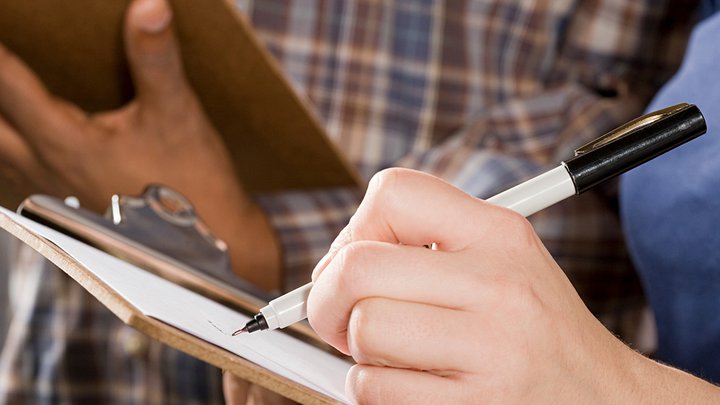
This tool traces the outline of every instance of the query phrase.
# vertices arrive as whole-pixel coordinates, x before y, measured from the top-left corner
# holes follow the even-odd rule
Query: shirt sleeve
[[[398,164],[432,173],[447,180],[471,194],[485,198],[542,172],[573,156],[576,148],[639,115],[657,90],[673,73],[682,57],[693,18],[693,8],[670,2],[656,13],[642,12],[646,4],[635,9],[620,1],[589,1],[579,6],[570,19],[553,69],[543,90],[529,96],[510,100],[483,111],[473,123],[442,144],[405,158]],[[580,196],[568,199],[529,218],[540,238],[568,276],[592,312],[601,317],[609,328],[621,333],[634,328],[621,324],[629,318],[616,315],[624,312],[633,316],[628,309],[641,307],[644,303],[642,291],[625,246],[617,208],[617,181],[612,181]]]
[[[475,196],[486,198],[558,164],[572,155],[574,148],[622,122],[624,118],[641,111],[642,103],[628,99],[606,99],[577,84],[565,84],[530,97],[511,101],[487,110],[471,124],[441,144],[421,152],[409,155],[397,162],[396,166],[418,169],[439,176]],[[602,312],[608,290],[618,297],[638,297],[637,284],[628,272],[629,266],[611,196],[597,191],[565,201],[530,218],[539,235],[555,258],[565,270],[595,312]],[[309,272],[354,212],[362,198],[364,189],[337,189],[311,192],[293,192],[259,196],[258,201],[268,215],[277,232],[283,251],[287,290],[309,281]]]
[[[630,98],[606,98],[576,83],[568,83],[524,99],[519,99],[490,109],[470,127],[457,134],[442,145],[404,159],[398,164],[434,174],[447,180],[469,193],[482,198],[486,198],[553,167],[572,156],[575,149],[640,112],[643,104]],[[544,243],[594,313],[600,314],[622,305],[639,302],[640,290],[631,268],[625,248],[615,208],[613,183],[581,195],[570,198],[531,216],[529,220]]]

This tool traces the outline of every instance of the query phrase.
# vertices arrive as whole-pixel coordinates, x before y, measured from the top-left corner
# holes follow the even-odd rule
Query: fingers
[[[366,404],[417,404],[421,403],[434,404],[444,404],[463,403],[467,402],[467,398],[463,398],[460,394],[467,394],[467,387],[461,387],[459,382],[452,378],[436,376],[427,372],[369,366],[355,365],[350,370],[346,378],[345,391],[353,403]],[[476,400],[481,401],[482,397]]]
[[[69,104],[61,102],[50,95],[35,74],[18,58],[0,44],[0,111],[10,124],[20,132],[32,146],[42,142],[66,142],[65,136],[58,136],[59,132],[65,132],[72,133],[72,126],[78,117],[84,117],[80,110]]]
[[[8,166],[20,171],[26,170],[30,162],[32,162],[32,152],[28,146],[17,133],[1,115],[0,118],[0,160],[2,163],[0,166]]]
[[[11,206],[7,204],[15,204],[33,189],[33,185],[28,178],[34,170],[30,166],[32,159],[32,153],[20,137],[7,123],[0,114],[0,179],[2,192],[0,192],[2,199],[0,203],[6,206]]]
[[[486,205],[482,201],[470,196],[438,178],[421,172],[404,169],[389,169],[376,174],[371,181],[366,195],[358,210],[350,222],[352,241],[372,240],[420,246],[436,243],[442,246],[444,250],[460,250],[468,244],[463,236],[483,230],[484,218],[463,214],[475,213],[479,205]],[[447,215],[450,208],[455,215]]]
[[[136,0],[131,3],[126,17],[125,44],[128,57],[136,88],[139,103],[152,114],[172,112],[181,114],[192,94],[186,81],[176,37],[171,27],[172,13],[167,0]]]
[[[455,253],[436,251],[424,248],[377,242],[354,242],[341,250],[332,260],[321,277],[316,280],[308,299],[308,318],[312,326],[321,337],[339,350],[349,354],[346,333],[349,317],[353,307],[361,300],[372,297],[384,297],[396,300],[423,303],[448,308],[464,308],[474,304],[479,298],[493,293],[489,282],[483,282],[485,276],[480,267],[481,263],[464,262],[466,257]]]
[[[466,349],[468,342],[480,338],[480,333],[474,333],[473,323],[466,312],[423,304],[379,298],[371,298],[360,301],[353,309],[348,326],[348,342],[351,353],[356,362],[360,364],[422,370],[438,370],[459,372],[471,370],[473,353],[468,353]]]
[[[447,183],[431,175],[407,169],[387,169],[374,176],[363,201],[347,227],[333,244],[330,256],[349,242],[369,240],[420,246],[436,243],[440,250],[449,251],[461,250],[479,240],[500,246],[503,241],[497,238],[503,234],[508,234],[507,224],[521,224],[527,222],[520,215],[509,210],[494,206],[467,194]],[[324,267],[322,262],[313,270],[313,279],[317,278]]]

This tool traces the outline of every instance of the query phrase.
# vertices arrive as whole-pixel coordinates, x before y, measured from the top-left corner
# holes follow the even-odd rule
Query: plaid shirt
[[[386,166],[412,167],[438,175],[474,195],[485,197],[538,173],[572,155],[572,149],[639,114],[656,89],[673,73],[682,55],[696,5],[694,1],[666,0],[457,0],[453,1],[419,0],[390,1],[368,0],[262,1],[238,0],[238,7],[246,13],[299,92],[306,95],[341,150],[366,178]],[[59,270],[27,265],[17,267],[27,282],[0,360],[0,389],[10,403],[28,402],[207,403],[222,402],[219,370],[154,342],[125,326]],[[643,298],[629,263],[618,224],[614,186],[609,185],[540,212],[529,220],[593,311],[614,331],[622,331],[622,322],[632,323]],[[284,252],[286,289],[307,282],[310,270],[358,206],[363,190],[341,189],[256,196],[277,231]]]

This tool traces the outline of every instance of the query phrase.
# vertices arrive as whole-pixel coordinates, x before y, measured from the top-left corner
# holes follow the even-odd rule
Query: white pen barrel
[[[273,300],[260,310],[267,323],[270,330],[279,328],[283,328],[306,318],[307,316],[307,299],[311,290],[313,283],[308,283]]]
[[[564,199],[576,194],[575,186],[569,173],[564,165],[561,165],[556,168],[551,170],[490,198],[486,201],[496,205],[511,209],[526,217],[549,206],[561,201]]]

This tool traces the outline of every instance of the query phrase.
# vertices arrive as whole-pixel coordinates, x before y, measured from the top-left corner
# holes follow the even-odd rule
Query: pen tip
[[[247,327],[243,327],[243,328],[236,331],[232,334],[232,336],[236,336],[240,334],[248,332],[247,331]]]

